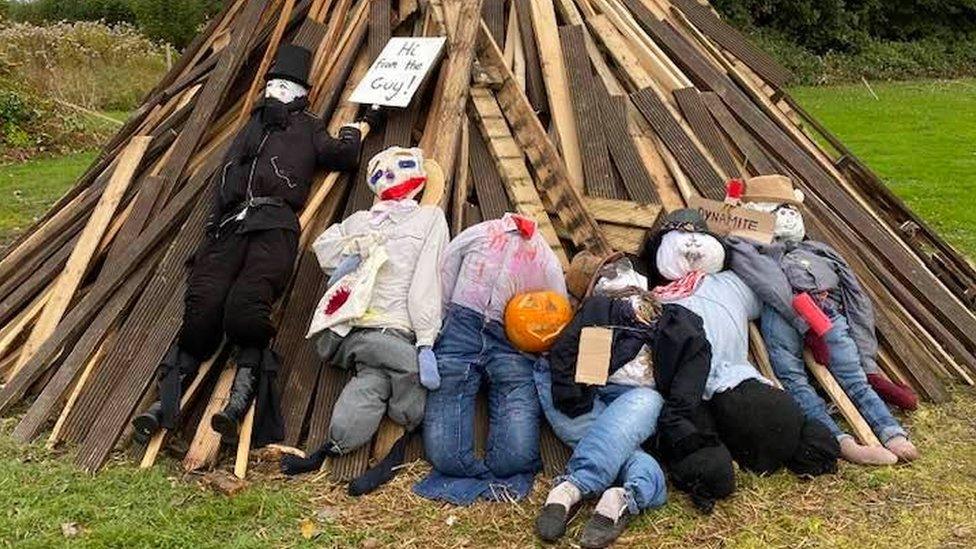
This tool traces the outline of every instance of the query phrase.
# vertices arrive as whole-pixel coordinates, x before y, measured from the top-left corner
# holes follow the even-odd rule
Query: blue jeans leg
[[[435,469],[445,475],[470,478],[479,477],[488,473],[487,467],[476,457],[474,449],[474,429],[475,401],[481,382],[480,367],[472,361],[452,359],[438,359],[438,365],[441,377],[440,389],[428,393],[424,422],[423,436],[426,455]]]
[[[594,422],[584,437],[576,447],[567,465],[567,479],[580,489],[584,497],[594,497],[606,490],[618,479],[622,468],[644,441],[654,433],[664,401],[660,394],[649,388],[633,388],[615,399]]]
[[[489,432],[486,447],[486,465],[496,477],[504,478],[523,473],[534,473],[541,469],[539,441],[540,406],[533,375],[534,359],[520,353],[508,346],[506,342],[496,342],[489,346],[486,369],[489,382]]]
[[[596,420],[606,408],[606,404],[599,398],[595,400],[591,411],[576,417],[569,417],[555,408],[552,398],[551,377],[548,361],[541,357],[536,363],[534,369],[535,384],[541,408],[554,432],[561,441],[572,448],[576,447]]]
[[[810,383],[803,358],[803,350],[804,344],[799,332],[772,308],[766,305],[761,316],[761,328],[774,372],[785,388],[802,409],[806,417],[821,421],[837,438],[845,434],[827,412],[826,404]]]
[[[833,328],[824,336],[831,356],[829,369],[835,378],[883,444],[895,436],[902,436],[906,434],[887,406],[870,386],[862,367],[859,353],[856,344],[850,335],[847,320],[843,315],[832,316]]]
[[[667,484],[665,475],[658,462],[651,456],[641,450],[635,450],[622,467],[617,483],[623,486],[627,494],[629,512],[636,515],[644,510],[663,506],[667,499]]]

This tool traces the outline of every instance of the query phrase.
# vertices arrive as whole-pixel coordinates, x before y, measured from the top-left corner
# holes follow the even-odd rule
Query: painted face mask
[[[801,242],[805,237],[805,226],[802,215],[799,209],[791,204],[782,204],[759,202],[754,202],[743,205],[748,209],[774,214],[776,218],[774,229],[774,236],[777,240],[785,242]]]
[[[300,85],[289,80],[279,79],[272,79],[266,84],[265,97],[278,100],[282,103],[287,104],[299,98],[307,95],[307,89]]]
[[[605,295],[617,293],[627,290],[634,289],[647,291],[648,280],[634,269],[630,259],[622,258],[618,261],[605,265],[599,272],[597,282],[594,286],[593,292],[597,295]]]
[[[678,280],[695,271],[700,271],[706,274],[718,273],[723,269],[725,261],[725,250],[723,246],[715,237],[705,233],[672,231],[664,235],[660,247],[657,252],[656,261],[658,269],[662,276],[669,280]]]
[[[368,164],[367,173],[367,183],[371,190],[382,200],[399,200],[412,199],[422,191],[427,181],[427,174],[424,168],[423,151],[418,148],[411,148],[391,147],[373,157]]]

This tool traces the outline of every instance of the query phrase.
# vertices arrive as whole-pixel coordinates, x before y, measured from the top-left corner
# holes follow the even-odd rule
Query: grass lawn
[[[891,186],[896,193],[952,243],[972,257],[976,257],[976,125],[976,80],[930,81],[871,85],[878,99],[863,85],[823,88],[802,88],[791,91],[795,98],[844,142]]]
[[[537,545],[531,526],[551,481],[540,478],[529,501],[519,505],[481,504],[463,510],[426,501],[410,493],[410,485],[428,471],[424,464],[410,464],[392,485],[371,496],[354,501],[343,489],[317,476],[289,481],[262,466],[248,489],[230,499],[202,486],[197,476],[183,476],[174,460],[166,457],[151,471],[139,471],[131,460],[120,454],[99,476],[89,477],[38,444],[24,449],[8,439],[16,419],[0,419],[0,546],[36,547],[71,546],[258,547],[334,546],[513,547]],[[952,403],[937,407],[925,406],[904,420],[924,456],[913,465],[871,469],[841,464],[840,473],[806,482],[784,472],[764,479],[743,473],[736,496],[719,504],[711,517],[698,514],[685,496],[674,492],[665,508],[641,516],[629,529],[620,546],[809,547],[974,547],[976,539],[976,389],[955,389]],[[862,87],[796,90],[796,96],[871,165],[914,207],[960,247],[976,256],[976,203],[971,197],[976,160],[976,81],[877,85],[878,102]],[[0,243],[45,210],[92,159],[89,153],[0,168]],[[571,527],[565,546],[576,540],[590,510],[585,510]],[[66,537],[70,524],[81,529]]]

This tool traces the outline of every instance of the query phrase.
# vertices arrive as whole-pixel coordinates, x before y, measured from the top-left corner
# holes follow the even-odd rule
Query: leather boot
[[[156,401],[143,413],[135,417],[132,421],[134,429],[134,438],[138,444],[146,444],[155,433],[162,427],[175,428],[178,420],[179,405],[183,394],[194,380],[199,363],[196,359],[184,352],[174,343],[167,352],[161,364],[157,383],[160,399]],[[163,400],[165,398],[175,400],[175,415],[171,418],[166,418]]]
[[[211,425],[214,430],[222,435],[222,439],[226,443],[236,442],[238,438],[238,427],[254,397],[257,383],[257,375],[259,364],[249,362],[244,364],[239,357],[237,369],[229,398],[224,410],[211,417]]]

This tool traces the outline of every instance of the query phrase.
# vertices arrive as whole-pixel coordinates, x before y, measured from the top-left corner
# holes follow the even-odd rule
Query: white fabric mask
[[[287,104],[299,98],[307,95],[308,91],[304,86],[289,80],[281,79],[273,79],[268,81],[265,91],[265,97],[276,99],[282,103]]]
[[[648,287],[648,279],[633,269],[633,266],[629,259],[624,258],[612,265],[615,276],[601,276],[594,286],[593,294],[600,295],[606,295],[611,293],[634,288],[646,291]]]
[[[664,235],[656,256],[657,267],[662,276],[669,280],[677,280],[694,271],[701,271],[707,274],[713,274],[722,271],[725,261],[725,248],[715,237],[705,233],[696,233],[677,231],[671,231]]]
[[[805,224],[801,213],[795,206],[784,204],[758,202],[743,204],[748,209],[774,214],[776,218],[774,229],[774,237],[778,240],[788,242],[801,242],[805,237]]]

